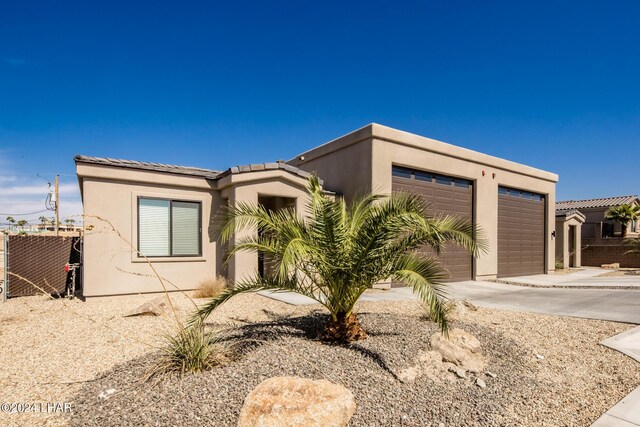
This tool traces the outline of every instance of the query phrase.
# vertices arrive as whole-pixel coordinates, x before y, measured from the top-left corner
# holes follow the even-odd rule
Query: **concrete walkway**
[[[566,274],[545,274],[505,278],[496,280],[497,283],[521,285],[535,287],[599,288],[623,288],[640,289],[640,276],[606,277],[602,276],[615,270],[596,268],[583,268],[585,269],[576,270]]]
[[[619,426],[624,427],[640,427],[640,386],[639,386],[599,418],[591,427],[615,427]],[[601,344],[623,353],[631,357],[640,363],[640,326],[604,340]]]
[[[607,320],[635,324],[640,324],[640,289],[582,289],[560,288],[539,288],[518,286],[488,282],[469,282],[450,283],[447,287],[450,297],[457,299],[467,299],[480,306],[493,308],[562,315],[584,318]],[[398,289],[398,291],[411,292],[407,289]]]

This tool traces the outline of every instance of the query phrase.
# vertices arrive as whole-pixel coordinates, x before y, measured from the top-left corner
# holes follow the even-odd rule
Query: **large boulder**
[[[452,363],[466,370],[480,372],[485,368],[486,360],[482,354],[480,342],[472,335],[458,328],[452,328],[448,334],[448,338],[440,333],[436,333],[431,336],[430,340],[431,348],[441,354],[444,361]]]
[[[238,427],[292,427],[296,426],[339,427],[346,426],[355,411],[356,405],[352,392],[340,385],[324,380],[316,380],[294,377],[274,377],[264,381],[249,393],[245,399],[238,422]]]

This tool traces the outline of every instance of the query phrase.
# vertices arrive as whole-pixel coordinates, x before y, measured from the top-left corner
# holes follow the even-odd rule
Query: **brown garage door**
[[[505,187],[499,187],[498,202],[498,277],[508,277],[538,274],[543,274],[545,270],[545,201],[544,195]]]
[[[435,214],[448,214],[473,219],[473,187],[471,181],[427,172],[394,166],[392,172],[392,191],[396,192],[403,191],[421,195],[428,205],[428,212]],[[439,259],[448,272],[449,281],[472,280],[472,256],[468,251],[456,245],[451,244],[446,246]],[[422,247],[421,251],[433,256],[433,251],[428,247]]]

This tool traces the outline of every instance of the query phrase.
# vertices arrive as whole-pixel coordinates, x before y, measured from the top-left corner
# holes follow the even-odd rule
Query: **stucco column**
[[[229,281],[234,284],[257,273],[258,265],[258,254],[255,252],[247,252],[243,251],[234,254],[228,261]],[[256,191],[252,190],[250,186],[235,186],[229,193],[229,203],[234,206],[241,202],[248,203],[255,205],[258,203],[258,195]],[[247,229],[236,233],[231,239],[229,243],[234,244],[240,241],[240,240],[257,232],[255,229]]]
[[[581,231],[582,223],[578,223],[575,227],[575,253],[574,257],[575,263],[575,267],[581,267]]]
[[[479,255],[475,263],[476,280],[491,279],[495,279],[497,276],[498,252],[498,218],[497,214],[498,208],[498,188],[499,184],[498,180],[493,177],[493,173],[489,171],[483,176],[478,176],[475,182],[476,187],[475,196],[475,222],[481,228],[481,232],[488,244],[488,248],[486,252]]]

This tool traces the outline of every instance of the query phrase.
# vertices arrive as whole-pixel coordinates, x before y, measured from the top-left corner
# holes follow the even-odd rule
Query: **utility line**
[[[47,209],[43,210],[37,211],[36,212],[24,213],[0,213],[0,215],[16,216],[20,216],[29,215],[40,213],[50,211]]]

